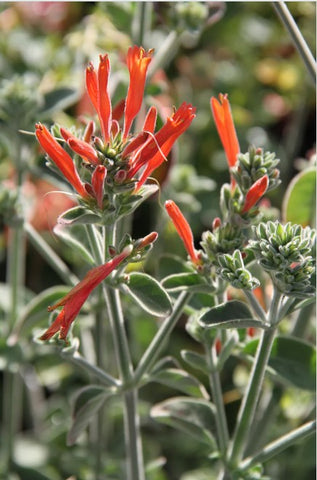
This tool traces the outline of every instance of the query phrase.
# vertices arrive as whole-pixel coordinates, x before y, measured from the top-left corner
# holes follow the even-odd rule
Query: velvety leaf
[[[151,373],[155,373],[161,370],[166,369],[175,369],[173,368],[181,369],[181,366],[177,359],[171,356],[165,356],[157,361],[153,367],[151,371]]]
[[[95,263],[94,259],[91,254],[85,246],[73,235],[69,231],[69,229],[63,228],[62,225],[57,224],[54,229],[54,233],[68,246],[78,255],[85,261],[90,265],[94,265]]]
[[[160,256],[158,261],[157,276],[160,279],[162,279],[177,272],[182,273],[192,273],[192,268],[181,258],[175,255],[167,254]]]
[[[161,370],[155,373],[152,373],[149,380],[166,385],[194,397],[199,397],[210,398],[204,386],[194,377],[183,370],[172,368],[169,369]]]
[[[125,216],[134,212],[143,202],[154,194],[158,191],[158,186],[155,184],[151,184],[149,185],[143,185],[138,192],[137,197],[136,195],[132,204],[131,201],[131,196],[127,198],[127,203],[123,203],[119,206],[117,214],[119,218]]]
[[[160,422],[180,430],[193,437],[197,440],[208,445],[213,449],[215,448],[214,432],[216,431],[215,420],[215,410],[213,405],[208,401],[201,399],[193,399],[185,397],[173,397],[154,406],[151,411],[151,416]]]
[[[70,225],[78,223],[86,224],[97,223],[100,221],[100,217],[90,210],[82,206],[77,206],[68,210],[61,215],[60,215],[58,219],[58,223],[65,225]]]
[[[124,290],[128,292],[132,297],[144,310],[153,315],[158,316],[166,316],[171,312],[172,308],[171,302],[167,293],[155,279],[146,274],[138,272],[129,273],[129,283],[124,285]]]
[[[284,336],[277,336],[274,341],[268,365],[278,374],[298,388],[315,391],[316,386],[316,350],[314,346],[300,339]],[[255,354],[259,340],[253,340],[245,346],[243,352],[251,355]]]
[[[49,92],[44,95],[44,106],[43,104],[41,115],[45,115],[52,114],[52,112],[57,111],[64,110],[75,103],[78,99],[79,96],[78,91],[68,87],[62,87]]]
[[[207,284],[201,276],[193,272],[189,272],[187,273],[182,273],[174,274],[170,275],[163,279],[161,283],[163,287],[172,292],[176,292],[184,290],[194,292],[203,292],[212,293],[212,287]]]
[[[0,338],[0,370],[10,370],[16,372],[17,365],[22,363],[24,359],[23,351],[21,345],[18,343],[12,345],[8,344],[7,339],[3,338]]]
[[[216,306],[204,312],[199,318],[199,324],[204,327],[209,328],[215,327],[220,328],[247,328],[249,327],[264,328],[267,326],[259,321],[253,318],[253,315],[245,303],[235,300],[234,300]]]
[[[305,170],[296,175],[290,183],[286,191],[282,209],[284,222],[290,222],[304,226],[312,225],[311,224],[315,217],[316,207],[316,171],[314,166]]]
[[[190,366],[196,369],[198,369],[206,374],[208,374],[208,367],[206,363],[205,356],[196,352],[186,350],[182,350],[180,353],[183,360]]]
[[[88,425],[108,397],[114,394],[113,390],[104,388],[97,385],[90,385],[79,390],[74,400],[73,409],[73,422],[67,437],[67,444],[70,445],[74,444],[79,436]]]
[[[25,306],[21,313],[20,319],[14,330],[13,335],[21,337],[28,335],[31,329],[36,325],[43,320],[47,321],[48,315],[47,307],[54,304],[68,293],[71,287],[62,285],[48,288],[37,295]]]

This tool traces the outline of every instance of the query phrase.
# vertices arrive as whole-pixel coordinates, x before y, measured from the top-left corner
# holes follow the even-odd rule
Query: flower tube
[[[187,221],[183,215],[179,208],[172,200],[165,201],[165,206],[166,210],[174,225],[179,235],[182,240],[187,251],[191,259],[194,264],[200,264],[201,262],[198,254],[194,247],[194,243],[193,234],[191,229]]]
[[[91,269],[81,281],[64,297],[57,303],[54,305],[47,308],[50,312],[63,305],[63,308],[52,324],[40,338],[40,340],[47,340],[54,336],[59,331],[59,338],[65,340],[71,325],[79,313],[82,306],[92,291],[124,260],[129,256],[133,249],[132,245],[129,245],[118,255],[108,262],[104,264]]]
[[[50,133],[44,125],[38,123],[35,125],[36,129],[35,134],[41,146],[51,159],[56,165],[68,181],[83,198],[87,198],[88,194],[85,189],[83,184],[81,181],[73,161],[71,157],[68,154]]]

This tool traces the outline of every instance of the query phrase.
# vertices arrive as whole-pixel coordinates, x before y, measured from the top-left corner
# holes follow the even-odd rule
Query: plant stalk
[[[310,421],[267,445],[258,453],[251,457],[249,457],[242,462],[240,466],[243,470],[246,470],[254,465],[259,463],[263,463],[267,461],[281,452],[290,446],[294,444],[307,438],[315,433],[316,429],[316,421]]]
[[[165,343],[176,324],[181,315],[186,304],[189,300],[192,294],[187,292],[182,292],[175,303],[172,314],[166,319],[159,329],[145,352],[142,357],[135,371],[133,378],[133,383],[136,384],[141,380],[142,376],[148,372],[160,353],[165,344]]]
[[[280,1],[278,2],[272,2],[273,7],[277,13],[279,17],[291,36],[294,43],[315,85],[316,82],[316,74],[317,70],[316,66],[316,62],[304,38],[293,17],[288,9],[284,1]]]
[[[219,446],[220,451],[224,459],[226,453],[227,447],[229,440],[229,436],[226,415],[224,405],[221,385],[219,372],[216,367],[216,353],[213,346],[211,349],[209,345],[205,345],[205,352],[206,358],[210,373],[209,377],[209,381],[213,400],[215,404],[217,413],[215,417],[216,422]]]
[[[247,435],[254,417],[255,411],[261,391],[266,368],[268,362],[276,331],[276,327],[280,318],[279,312],[282,296],[275,288],[268,316],[268,322],[271,326],[268,330],[263,330],[261,335],[249,380],[239,411],[235,430],[231,444],[231,451],[229,455],[229,463],[235,468],[241,460],[245,447]]]

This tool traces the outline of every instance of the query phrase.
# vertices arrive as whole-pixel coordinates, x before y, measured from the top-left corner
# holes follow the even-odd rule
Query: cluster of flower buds
[[[264,152],[251,146],[247,154],[240,154],[240,147],[232,117],[230,105],[227,95],[219,94],[219,100],[211,97],[211,108],[219,135],[226,155],[230,174],[230,184],[223,185],[220,196],[220,207],[223,219],[215,218],[211,231],[204,231],[200,244],[202,248],[199,252],[195,249],[192,232],[188,223],[178,207],[170,199],[165,205],[168,214],[172,220],[194,267],[209,278],[214,277],[216,272],[224,280],[242,289],[254,289],[260,284],[244,266],[241,254],[247,244],[248,228],[259,212],[257,205],[267,191],[276,187],[279,183],[279,173],[276,167],[279,161],[274,154]]]
[[[253,227],[253,238],[249,242],[247,249],[251,251],[264,269],[270,274],[273,282],[280,291],[287,296],[306,297],[314,294],[315,291],[314,280],[315,271],[316,233],[314,229],[288,223],[285,226],[278,222],[266,222]]]
[[[221,278],[229,283],[234,287],[244,290],[252,290],[259,287],[260,283],[258,279],[253,276],[249,270],[245,267],[242,255],[240,250],[236,250],[232,255],[227,254],[219,255],[218,257],[218,261],[221,267],[219,268],[217,273],[221,276]]]
[[[94,122],[90,121],[81,137],[63,128],[54,128],[53,134],[41,123],[36,124],[36,136],[43,149],[61,173],[79,195],[80,203],[95,212],[100,218],[98,223],[105,224],[111,215],[110,221],[132,212],[141,197],[145,197],[142,187],[151,174],[166,158],[178,137],[188,128],[195,116],[195,109],[189,104],[184,103],[168,117],[165,124],[155,133],[157,111],[154,106],[149,109],[141,131],[131,135],[131,127],[142,106],[147,70],[152,58],[153,50],[146,51],[141,47],[135,46],[128,49],[127,64],[130,76],[130,82],[125,100],[112,108],[108,85],[110,73],[110,63],[108,55],[101,55],[97,71],[91,62],[86,70],[86,89],[99,118],[100,136],[96,136]],[[84,168],[79,169],[73,157],[79,157]],[[120,121],[123,115],[122,126]]]
[[[254,146],[250,146],[248,152],[244,154],[240,153],[238,154],[236,163],[231,169],[231,173],[243,194],[247,194],[249,190],[256,182],[265,177],[268,177],[268,182],[266,192],[267,192],[277,187],[280,183],[279,174],[279,170],[276,168],[280,161],[275,155],[275,153],[265,152],[260,148],[255,148]]]

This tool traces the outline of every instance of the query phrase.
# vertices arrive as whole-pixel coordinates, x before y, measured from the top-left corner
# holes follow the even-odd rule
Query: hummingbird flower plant
[[[182,430],[207,446],[210,477],[229,480],[264,478],[265,462],[285,448],[313,433],[315,426],[313,419],[269,443],[265,434],[259,435],[266,413],[261,400],[264,377],[274,372],[272,382],[280,377],[300,388],[313,389],[313,346],[290,333],[282,336],[280,326],[282,321],[296,322],[295,312],[310,304],[314,295],[316,231],[308,226],[284,222],[260,205],[268,193],[280,184],[276,154],[253,146],[245,153],[241,152],[228,97],[225,93],[211,99],[210,104],[216,127],[227,158],[229,183],[222,185],[220,196],[220,216],[210,220],[211,230],[204,231],[199,242],[181,210],[172,199],[165,200],[166,222],[171,221],[188,255],[187,262],[179,260],[179,271],[174,271],[159,281],[153,276],[132,268],[132,263],[139,265],[151,252],[159,233],[150,231],[144,238],[132,239],[126,220],[140,205],[160,188],[149,179],[152,172],[164,162],[177,140],[190,126],[195,117],[195,107],[185,102],[175,109],[160,128],[156,130],[157,110],[153,105],[148,109],[141,130],[135,130],[135,120],[141,110],[148,71],[154,52],[137,46],[129,47],[126,60],[130,79],[125,101],[113,107],[109,92],[110,60],[108,54],[100,55],[98,68],[91,63],[86,67],[86,89],[97,116],[87,122],[84,132],[55,125],[51,131],[40,122],[35,125],[35,134],[52,167],[61,174],[73,190],[77,205],[62,214],[57,222],[63,226],[61,239],[70,243],[87,262],[87,273],[81,281],[73,281],[71,290],[47,309],[62,309],[39,339],[53,343],[65,359],[90,372],[97,382],[80,389],[73,402],[73,418],[67,441],[72,445],[100,412],[106,400],[117,395],[122,398],[126,455],[126,480],[146,480],[138,404],[139,390],[149,382],[162,383],[182,392],[183,396],[171,397],[152,407],[151,414],[156,420]],[[82,353],[79,340],[82,320],[74,322],[77,316],[83,317],[83,306],[87,299],[98,295],[100,310],[95,320],[109,325],[105,331],[111,332],[116,364],[116,371],[108,371],[103,364],[92,364]],[[131,340],[126,329],[124,303],[127,295],[151,316],[163,319],[151,341],[137,362],[133,361]],[[239,410],[234,426],[229,428],[225,407],[221,374],[229,357],[250,365],[249,378],[239,394]],[[187,316],[186,331],[198,344],[195,350],[182,350],[180,354],[185,366],[181,368],[176,361],[171,369],[161,356],[168,337],[184,311]],[[82,243],[76,236],[75,224],[80,225],[86,240]],[[200,370],[199,380],[186,370]],[[101,473],[105,473],[106,458],[101,464]],[[96,351],[104,339],[96,338]],[[198,303],[202,292],[206,301]]]

